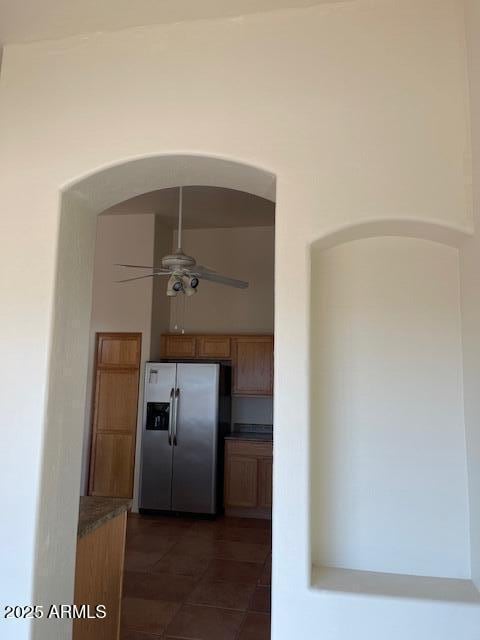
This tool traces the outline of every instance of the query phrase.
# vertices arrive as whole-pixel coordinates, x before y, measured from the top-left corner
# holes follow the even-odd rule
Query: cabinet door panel
[[[98,336],[97,363],[102,366],[125,367],[134,367],[139,366],[140,360],[140,342],[137,334],[132,334],[132,336],[127,338],[121,335],[112,334]]]
[[[235,507],[256,507],[257,503],[257,485],[258,481],[257,470],[257,459],[241,456],[232,455],[227,457],[225,489],[225,502],[226,506]]]
[[[103,640],[107,639],[116,640],[120,637],[120,622],[124,565],[126,524],[126,513],[122,513],[86,535],[79,538],[77,542],[75,580],[74,602],[78,607],[90,605],[92,609],[100,602],[106,606],[107,615],[105,619],[93,617],[76,617],[73,621],[72,640]]]
[[[258,468],[258,506],[261,508],[271,509],[272,505],[272,468],[273,470],[272,458],[259,459]]]
[[[90,463],[89,494],[98,496],[119,497],[133,497],[133,474],[137,421],[139,373],[141,346],[141,334],[97,334],[97,354],[92,409],[92,441]]]
[[[164,357],[169,358],[194,358],[196,354],[196,340],[195,336],[179,335],[167,335],[164,339]]]
[[[95,409],[96,413],[95,422],[97,430],[121,431],[132,430],[136,424],[137,420],[138,380],[138,370],[98,370],[97,374],[96,405]]]
[[[229,336],[216,336],[214,335],[210,336],[199,336],[197,340],[197,355],[202,358],[229,359],[231,355],[231,340]]]
[[[91,495],[111,497],[123,497],[128,498],[132,496],[133,484],[133,436],[126,435],[98,433],[95,442],[95,457],[93,479],[91,490]]]
[[[268,396],[273,394],[273,337],[269,336],[263,337],[239,337],[235,338],[234,354],[234,382],[233,393],[237,395],[257,395]]]

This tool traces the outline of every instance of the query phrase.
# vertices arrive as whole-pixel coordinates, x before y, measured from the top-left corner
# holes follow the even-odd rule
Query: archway
[[[269,171],[227,159],[207,156],[178,154],[135,158],[96,171],[65,186],[60,195],[61,210],[58,241],[56,279],[50,357],[50,369],[39,509],[37,519],[37,540],[35,582],[35,602],[73,602],[73,585],[84,414],[88,360],[88,345],[96,219],[99,213],[114,204],[149,191],[180,185],[206,185],[240,190],[275,201],[276,177]],[[49,622],[43,621],[34,631],[37,638],[49,638]]]

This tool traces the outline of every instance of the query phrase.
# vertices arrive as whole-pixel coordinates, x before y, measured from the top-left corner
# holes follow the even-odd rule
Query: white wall
[[[87,492],[91,435],[91,403],[92,399],[95,338],[96,332],[140,332],[142,336],[141,369],[139,395],[138,434],[141,433],[143,379],[144,364],[150,357],[150,345],[152,310],[152,296],[153,284],[151,279],[147,279],[120,284],[116,280],[145,274],[144,271],[122,269],[114,266],[119,263],[147,265],[153,264],[155,234],[155,215],[133,215],[98,216],[95,251],[92,310],[91,315],[87,393],[81,488],[83,493]],[[136,505],[140,436],[137,440],[135,484],[134,496]]]
[[[463,327],[465,394],[465,412],[469,465],[472,571],[473,578],[480,589],[480,393],[480,265],[480,214],[480,4],[475,0],[466,0],[466,16],[468,51],[468,58],[470,85],[473,168],[474,221],[476,236],[466,243],[461,254],[462,317]]]
[[[325,596],[309,589],[309,309],[308,248],[313,241],[340,227],[369,219],[422,219],[470,232],[468,107],[464,68],[464,28],[459,0],[358,0],[349,2],[247,16],[233,20],[209,20],[104,33],[69,39],[5,47],[0,80],[0,208],[0,294],[6,313],[0,315],[1,366],[0,411],[4,436],[0,453],[2,507],[8,516],[8,528],[0,528],[0,566],[8,569],[9,581],[0,580],[0,601],[33,602],[32,583],[35,572],[45,599],[61,598],[71,590],[73,535],[72,515],[80,480],[80,453],[53,466],[55,448],[45,449],[45,466],[52,479],[41,501],[40,473],[45,434],[52,428],[46,414],[59,226],[59,190],[101,168],[118,164],[110,182],[102,181],[95,204],[108,206],[139,193],[142,179],[126,161],[177,152],[218,157],[264,168],[277,175],[275,335],[275,435],[272,636],[276,640],[295,637],[370,640],[422,640],[426,638],[475,640],[480,622],[478,608],[418,602]],[[50,400],[54,409],[71,416],[70,395],[55,393]],[[44,633],[40,624],[36,633],[50,640],[66,636],[67,621]],[[24,640],[29,630],[19,625],[2,632],[2,638]],[[36,385],[26,400],[23,384],[25,362]],[[73,369],[70,386],[85,388],[84,370]],[[159,174],[157,187],[179,185],[177,176]],[[74,421],[65,425],[65,437],[82,431],[77,412]],[[49,529],[36,516],[46,502],[50,505]],[[46,550],[34,569],[31,559],[36,544]],[[86,259],[76,273],[79,280],[90,272]]]
[[[177,321],[184,326],[186,332],[227,333],[273,333],[274,303],[274,248],[275,234],[274,227],[236,227],[234,228],[202,229],[186,229],[181,236],[184,251],[195,258],[198,263],[214,269],[221,274],[248,281],[250,286],[246,289],[236,289],[205,281],[201,282],[197,294],[185,300],[179,297],[172,300],[170,328],[173,332]],[[177,235],[175,231],[174,237],[175,247],[177,242]]]
[[[327,250],[314,249],[312,257],[312,444],[311,455],[312,481],[312,554],[314,564],[371,571],[458,578],[470,578],[469,522],[463,401],[458,249],[418,239],[382,237],[349,242]]]
[[[28,546],[21,540],[22,530],[7,543],[5,573],[10,579],[0,581],[3,603],[19,597],[18,590],[19,583],[15,578],[22,566],[23,557],[18,554],[14,544],[20,544],[31,566],[49,567],[49,571],[36,571],[30,594],[25,601],[32,602],[48,608],[52,602],[73,602],[73,580],[66,581],[65,576],[74,573],[78,517],[82,446],[88,362],[88,350],[95,238],[95,214],[77,194],[69,193],[63,197],[59,226],[58,262],[63,266],[56,273],[55,292],[58,305],[54,311],[50,355],[50,373],[43,447],[41,483],[37,516],[37,529],[43,532],[37,539],[35,560],[29,559]],[[15,459],[16,473],[9,485],[19,488],[25,496],[21,483],[34,463],[29,459],[26,436],[17,430],[12,436],[23,441],[25,456]],[[17,391],[26,397],[25,381],[28,381],[28,398],[33,399],[38,391],[35,384],[30,384],[32,359],[18,362],[25,383]],[[1,637],[16,638],[24,633],[26,624],[1,619]],[[42,632],[48,637],[58,632],[58,620],[43,620]],[[28,515],[25,511],[25,504],[20,501],[17,506],[25,533]],[[76,478],[74,493],[67,494],[68,478]],[[25,310],[24,316],[34,323],[34,316],[29,305]],[[7,532],[7,519],[3,519],[0,531],[3,536]],[[69,629],[70,622],[67,620],[60,622],[64,632]],[[9,513],[15,518],[15,508],[10,508]],[[67,402],[59,403],[57,398],[64,398]],[[4,440],[11,453],[13,448]],[[30,440],[36,436],[31,432]]]
[[[150,359],[154,361],[160,359],[161,355],[161,335],[169,331],[170,325],[170,318],[171,304],[170,300],[166,295],[168,278],[160,277],[156,277],[153,281],[152,290],[151,313],[151,342]],[[155,236],[153,262],[148,264],[161,265],[161,258],[172,252],[173,238],[172,230],[168,228],[159,216],[155,216]]]

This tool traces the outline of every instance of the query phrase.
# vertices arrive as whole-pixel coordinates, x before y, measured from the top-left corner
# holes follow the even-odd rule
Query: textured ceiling
[[[119,30],[131,27],[191,20],[226,17],[235,17],[247,14],[286,8],[299,8],[327,2],[337,2],[342,0],[0,0],[0,44],[28,42],[38,40],[63,38],[74,35]]]
[[[222,188],[199,186],[192,186],[183,188],[183,219],[185,228],[206,228],[239,227],[270,226],[274,224],[275,204],[271,201],[245,192]],[[177,228],[179,188],[168,188],[140,195],[120,203],[104,211],[102,215],[147,214],[156,214],[162,217],[168,227]]]

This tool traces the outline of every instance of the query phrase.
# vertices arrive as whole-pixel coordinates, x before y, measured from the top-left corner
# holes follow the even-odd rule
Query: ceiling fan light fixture
[[[197,293],[197,290],[195,289],[190,288],[192,287],[187,287],[184,291],[185,295],[187,296],[191,296]]]
[[[186,278],[187,282],[185,287],[184,288],[184,292],[186,296],[192,296],[196,294],[199,281],[198,278],[192,277],[194,278]]]
[[[179,294],[184,292],[184,284],[180,276],[173,274],[169,279],[167,287],[167,296],[173,297]]]
[[[184,280],[184,292],[186,296],[191,296],[197,293],[197,288],[199,284],[199,279],[195,276],[188,277],[188,275]]]

